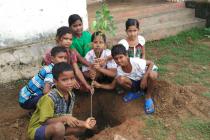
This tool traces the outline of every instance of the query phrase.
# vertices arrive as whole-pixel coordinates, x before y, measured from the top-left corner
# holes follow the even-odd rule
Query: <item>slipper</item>
[[[135,92],[128,92],[123,98],[124,102],[126,102],[126,103],[139,98],[144,95],[144,91],[142,90]]]
[[[153,100],[150,98],[145,100],[145,104],[144,109],[146,114],[151,114],[155,112]]]

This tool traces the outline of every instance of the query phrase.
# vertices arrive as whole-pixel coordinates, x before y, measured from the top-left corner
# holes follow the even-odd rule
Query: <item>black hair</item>
[[[58,28],[56,34],[56,41],[60,40],[63,35],[68,34],[66,33],[72,34],[70,29],[68,28],[70,27],[65,26],[61,26],[63,27]]]
[[[55,57],[58,53],[63,52],[67,53],[67,51],[65,47],[56,46],[52,48],[51,52],[51,56]]]
[[[114,45],[111,50],[111,54],[113,58],[117,55],[124,54],[122,55],[127,55],[127,52],[125,46],[121,44],[116,44],[118,45]]]
[[[125,22],[126,30],[128,30],[129,26],[137,26],[135,27],[139,29],[139,21],[136,19],[127,19],[126,24]]]
[[[78,20],[80,20],[82,23],[82,18],[77,14],[74,14],[70,15],[68,19],[69,27],[75,22]]]
[[[56,63],[53,68],[52,71],[53,78],[56,80],[58,80],[60,74],[66,71],[73,71],[71,65],[65,62],[59,62],[61,63]]]
[[[96,36],[102,36],[104,43],[106,43],[106,38],[105,34],[100,31],[97,31],[93,33],[91,37],[91,42],[93,42]]]

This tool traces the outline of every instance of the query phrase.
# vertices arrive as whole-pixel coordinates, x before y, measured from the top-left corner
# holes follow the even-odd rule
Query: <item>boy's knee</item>
[[[150,71],[148,76],[149,78],[149,79],[153,80],[157,79],[158,74],[156,73],[158,72]]]
[[[65,134],[65,127],[63,123],[59,122],[54,124],[53,123],[53,128],[54,134],[63,135]]]
[[[117,79],[117,83],[121,85],[125,83],[125,77],[121,76],[120,75]]]

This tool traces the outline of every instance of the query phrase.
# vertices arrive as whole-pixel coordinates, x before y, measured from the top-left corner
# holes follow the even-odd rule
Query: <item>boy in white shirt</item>
[[[155,79],[157,79],[158,74],[156,71],[152,71],[153,63],[152,61],[142,59],[138,58],[129,58],[127,52],[125,48],[122,44],[119,44],[112,47],[111,53],[114,60],[118,65],[117,70],[117,76],[116,76],[114,81],[110,84],[100,84],[96,82],[94,82],[94,86],[97,88],[110,89],[114,89],[117,83],[123,87],[124,87],[132,91],[123,97],[123,98],[125,102],[128,102],[132,100],[141,96],[141,90],[146,90],[145,101],[145,112],[148,114],[154,113],[155,109],[154,108],[153,100],[151,99],[151,95],[153,83]]]

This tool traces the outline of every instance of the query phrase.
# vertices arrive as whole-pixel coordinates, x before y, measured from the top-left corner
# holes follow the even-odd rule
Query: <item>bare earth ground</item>
[[[184,86],[175,85],[162,79],[155,83],[153,92],[156,110],[155,114],[151,116],[144,115],[143,107],[144,99],[142,98],[125,104],[122,100],[122,95],[118,95],[113,91],[109,91],[97,90],[93,98],[93,115],[97,120],[97,127],[93,132],[98,133],[88,139],[95,140],[158,140],[164,139],[169,140],[174,140],[185,139],[193,140],[197,138],[183,136],[183,137],[179,138],[182,133],[181,130],[186,131],[181,127],[182,123],[193,118],[198,118],[204,121],[210,122],[210,98],[201,95],[201,93],[209,92],[209,88],[198,83]],[[0,96],[1,94],[0,103],[0,140],[26,140],[26,135],[27,125],[29,121],[28,111],[21,109],[18,104],[18,92],[24,82],[16,82],[6,85],[0,85]],[[74,111],[74,116],[83,119],[87,118],[90,113],[90,96],[87,94],[77,93],[77,99]],[[79,138],[68,138],[71,139],[87,139],[88,135],[86,135]],[[201,43],[206,43],[209,45],[210,42],[206,40],[201,41]],[[148,123],[155,128],[148,129]],[[161,133],[155,139],[155,133]],[[166,74],[170,77],[173,73]],[[180,65],[185,64],[184,60]],[[210,125],[207,130],[210,135],[209,129]]]
[[[127,104],[122,101],[122,95],[117,95],[112,92],[104,91],[98,91],[94,96],[93,113],[98,121],[98,128],[101,129],[102,127],[106,129],[89,139],[98,140],[112,140],[117,137],[123,137],[130,140],[143,139],[147,139],[141,131],[144,129],[145,125],[144,119],[140,117],[146,117],[143,110],[143,99],[136,100]],[[175,120],[181,120],[190,117],[197,117],[205,120],[209,120],[210,116],[210,104],[209,99],[199,96],[198,92],[205,91],[206,89],[202,87],[198,86],[188,87],[182,87],[174,86],[164,81],[157,81],[154,91],[154,96],[156,109],[156,113],[154,115],[155,118],[164,120],[166,127],[170,128],[173,124]],[[19,106],[17,102],[17,96],[18,90],[16,89],[1,88],[0,108],[1,112],[0,117],[0,140],[25,140],[27,126],[29,119],[27,111],[22,110]],[[82,95],[80,94],[77,99],[78,99],[75,108],[75,116],[79,116],[79,118],[83,119],[89,116],[90,108],[90,97],[87,95]],[[171,128],[176,129],[174,126]]]

